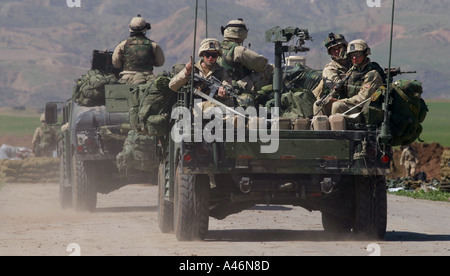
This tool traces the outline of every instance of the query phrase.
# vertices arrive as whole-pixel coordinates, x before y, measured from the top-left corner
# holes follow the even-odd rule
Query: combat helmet
[[[132,18],[130,24],[129,23],[129,28],[130,32],[138,33],[141,32],[146,32],[146,31],[151,29],[151,27],[150,23],[148,23],[142,18],[140,14],[136,15],[138,16]]]
[[[220,43],[217,39],[213,38],[205,38],[201,43],[199,48],[198,55],[200,57],[202,57],[203,52],[208,51],[218,51],[218,52],[220,56],[223,54],[222,49]]]
[[[244,41],[247,37],[248,33],[248,29],[246,25],[243,20],[244,19],[238,18],[237,20],[233,20],[229,21],[227,25],[224,28],[222,25],[221,29],[222,35],[226,38],[238,39],[242,41]]]
[[[366,41],[362,39],[357,39],[352,41],[348,44],[347,51],[347,55],[348,55],[354,52],[362,52],[366,55],[370,55],[371,54],[371,50],[368,45]]]
[[[329,55],[330,53],[330,49],[335,46],[340,45],[344,45],[346,49],[348,44],[344,36],[345,35],[339,34],[330,33],[326,39],[324,41],[324,45],[327,49]]]

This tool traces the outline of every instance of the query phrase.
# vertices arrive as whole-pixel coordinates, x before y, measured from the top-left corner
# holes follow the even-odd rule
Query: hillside
[[[99,0],[93,1],[81,0],[81,8],[69,8],[64,0],[3,0],[0,4],[0,107],[20,105],[41,106],[48,101],[61,101],[70,97],[74,79],[86,72],[90,65],[92,49],[113,50],[118,42],[128,36],[128,24],[131,18],[139,13],[153,25],[148,35],[163,47],[166,57],[166,65],[156,71],[170,69],[173,64],[187,61],[192,54],[195,2],[174,0]],[[251,43],[251,48],[273,60],[273,45],[264,42],[264,34],[266,30],[275,26],[295,26],[308,29],[315,40],[307,45],[312,50],[306,54],[308,66],[320,68],[326,64],[328,57],[322,43],[329,32],[343,33],[349,41],[358,38],[365,38],[372,47],[372,59],[387,68],[389,43],[391,1],[381,1],[381,8],[369,8],[364,0],[280,0],[276,2],[267,0],[210,1],[208,3],[208,35],[221,39],[220,26],[225,25],[231,19],[244,18],[250,30],[246,44]],[[396,19],[392,65],[401,67],[405,70],[417,70],[417,74],[403,76],[407,78],[416,78],[424,83],[424,98],[450,98],[449,87],[450,71],[447,67],[448,58],[447,49],[450,44],[450,24],[448,18],[450,7],[444,0],[423,1],[415,0],[396,0]],[[198,1],[201,5],[199,12],[198,41],[205,37],[206,29],[205,22],[204,1]]]

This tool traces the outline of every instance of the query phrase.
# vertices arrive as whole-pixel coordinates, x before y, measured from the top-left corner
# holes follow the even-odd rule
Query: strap
[[[410,104],[410,108],[414,113],[417,117],[419,114],[420,108],[420,104],[418,103],[416,103],[408,96],[399,88],[397,86],[393,86],[394,88],[403,99],[409,104]]]

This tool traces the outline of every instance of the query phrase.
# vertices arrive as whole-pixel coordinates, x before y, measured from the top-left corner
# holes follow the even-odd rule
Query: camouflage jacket
[[[367,58],[366,62],[359,66],[353,71],[351,76],[347,83],[347,98],[340,100],[348,104],[356,105],[362,102],[370,97],[379,87],[383,85],[383,79],[378,70],[379,65],[371,62],[369,58]]]
[[[416,164],[419,162],[418,157],[417,159],[417,154],[414,150],[407,148],[405,148],[402,152],[400,160],[400,165],[406,164],[406,162],[412,162]]]
[[[113,66],[116,68],[120,68],[124,70],[121,74],[140,72],[152,72],[154,67],[159,67],[164,65],[165,61],[165,57],[162,49],[157,43],[143,36],[131,37],[119,43],[116,47],[113,54],[112,59]]]
[[[241,79],[246,76],[252,72],[264,72],[268,63],[268,59],[261,55],[243,46],[232,40],[224,40],[221,44],[223,52],[223,56],[217,61],[228,73],[233,80],[237,80]]]
[[[225,86],[230,85],[228,75],[225,69],[218,64],[214,64],[209,72],[205,72],[201,66],[202,60],[198,60],[193,67],[194,72],[197,73],[203,77],[207,79],[214,75],[217,79],[224,81],[221,83]],[[186,68],[185,68],[172,78],[169,84],[169,88],[174,91],[178,91],[181,87],[187,84],[189,80],[189,75],[185,75],[187,74]]]

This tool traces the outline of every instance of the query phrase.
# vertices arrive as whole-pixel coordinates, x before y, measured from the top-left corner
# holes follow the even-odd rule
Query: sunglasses
[[[356,57],[354,58],[359,58],[364,56],[364,54],[360,52],[355,52],[357,53],[353,53],[349,54],[350,59],[351,58]]]
[[[207,57],[205,58],[211,58],[209,57],[216,58],[220,55],[217,53],[213,53],[205,52],[203,56]]]

